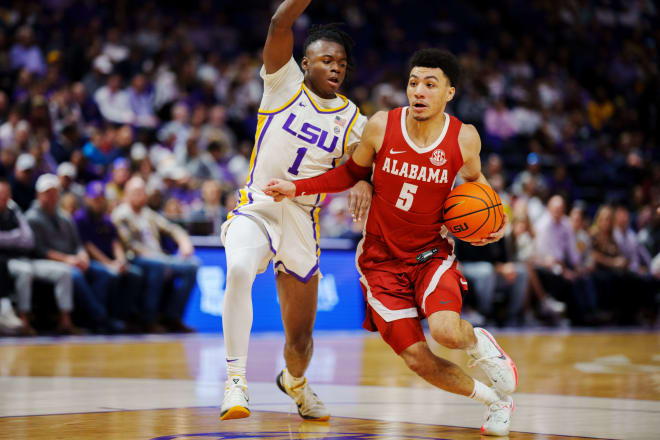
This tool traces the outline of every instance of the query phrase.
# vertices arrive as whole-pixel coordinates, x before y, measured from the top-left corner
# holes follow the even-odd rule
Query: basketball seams
[[[480,189],[486,196],[492,205],[490,207],[494,208],[495,206],[493,201],[489,193],[481,186],[484,184],[479,184],[476,182],[468,182]],[[497,210],[493,209],[494,211],[494,222],[493,227],[491,231],[491,233],[496,231],[497,221]],[[491,186],[490,188],[494,193],[494,189],[493,191]]]
[[[481,225],[469,234],[465,236],[461,237],[458,237],[456,238],[465,239],[471,236],[481,230],[481,229],[488,221],[490,217],[490,208],[486,208],[487,216],[486,218]]]
[[[467,216],[480,212],[481,212],[492,209],[496,207],[501,206],[501,202],[500,204],[485,208],[470,212],[471,213],[464,214],[454,217],[443,219],[444,221],[448,221],[453,220]]]
[[[454,188],[457,192],[450,193],[443,204],[443,215],[451,213],[455,215],[449,218],[443,218],[443,222],[448,223],[455,223],[447,226],[456,238],[469,242],[479,241],[477,239],[468,239],[483,230],[477,237],[483,235],[487,236],[494,231],[498,224],[498,213],[500,220],[500,225],[503,221],[503,208],[502,201],[494,190],[490,186],[487,190],[480,182],[466,182],[464,185]],[[493,211],[493,224],[490,232],[483,227],[489,223],[491,208]],[[466,227],[471,223],[474,227],[468,226],[467,230],[462,230],[461,225],[463,221]],[[457,198],[464,201],[452,204],[453,200]],[[481,220],[481,222],[478,226],[474,225]],[[473,195],[478,193],[486,196]],[[452,228],[459,230],[455,233]],[[467,233],[467,235],[459,235],[462,233]],[[483,208],[478,207],[483,203]],[[445,211],[445,207],[450,208]],[[474,187],[478,187],[477,191]]]

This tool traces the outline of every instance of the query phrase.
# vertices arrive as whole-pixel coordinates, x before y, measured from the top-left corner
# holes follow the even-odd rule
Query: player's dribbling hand
[[[273,197],[276,202],[280,202],[285,198],[292,198],[295,196],[296,188],[292,182],[280,179],[271,179],[268,183],[263,189],[264,193],[269,196]]]
[[[348,195],[349,210],[352,216],[353,222],[360,221],[365,216],[369,208],[371,201],[373,189],[372,185],[365,181],[360,181],[351,188]]]
[[[470,244],[477,246],[482,246],[499,241],[504,235],[505,228],[508,223],[508,215],[504,214],[503,220],[501,225],[499,229],[480,241],[474,242]]]

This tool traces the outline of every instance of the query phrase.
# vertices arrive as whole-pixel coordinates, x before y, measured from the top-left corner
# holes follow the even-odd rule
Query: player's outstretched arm
[[[461,177],[467,182],[478,182],[491,186],[481,171],[481,161],[480,157],[481,143],[479,135],[475,127],[470,124],[462,124],[458,139],[464,163],[460,171]],[[478,242],[471,243],[472,245],[481,246],[498,241],[503,237],[506,224],[508,223],[508,218],[505,213],[502,224],[498,231],[493,232],[486,238]]]
[[[263,52],[263,57],[265,69],[267,74],[273,73],[277,71],[288,62],[292,55],[294,43],[292,27],[295,20],[299,17],[312,0],[286,0],[281,3],[272,17],[271,20]]]
[[[272,179],[263,189],[265,194],[273,197],[277,202],[285,198],[292,198],[297,196],[324,193],[340,192],[352,187],[355,183],[370,177],[375,156],[382,143],[388,113],[378,112],[366,124],[363,133],[362,139],[349,160],[340,166],[313,178],[297,180],[293,182],[281,179]]]

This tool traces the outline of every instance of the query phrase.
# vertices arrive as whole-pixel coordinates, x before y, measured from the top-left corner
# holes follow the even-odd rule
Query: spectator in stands
[[[18,300],[18,308],[24,334],[29,335],[36,334],[29,321],[32,302],[32,285],[33,279],[47,281],[53,283],[56,303],[60,311],[57,332],[61,334],[78,333],[71,321],[70,313],[73,307],[73,287],[71,273],[67,265],[46,259],[32,259],[35,242],[33,233],[25,217],[17,205],[11,199],[11,188],[7,181],[0,180],[0,257],[6,260],[8,272],[15,279],[14,290]]]
[[[36,183],[37,200],[25,215],[35,237],[35,249],[38,258],[45,258],[52,261],[63,263],[67,265],[73,278],[75,302],[86,318],[85,324],[94,331],[103,333],[108,332],[119,332],[123,330],[123,323],[110,318],[107,312],[107,303],[110,278],[106,271],[94,264],[90,264],[89,256],[83,247],[75,226],[71,218],[61,213],[57,208],[59,197],[59,179],[54,174],[43,174]]]
[[[632,229],[630,225],[630,214],[628,210],[625,206],[621,205],[615,208],[614,215],[614,223],[613,236],[623,256],[627,259],[628,263],[627,269],[631,272],[638,274],[647,274],[649,266],[651,261],[651,257],[647,250],[640,243],[636,234]]]
[[[0,148],[0,177],[8,179],[13,175],[15,164],[17,158],[17,154],[15,149],[11,147]]]
[[[168,331],[187,332],[193,331],[182,322],[183,312],[195,282],[199,261],[194,256],[194,249],[187,233],[180,227],[172,223],[146,206],[147,200],[144,181],[139,177],[133,177],[126,184],[125,202],[113,212],[112,219],[117,227],[120,238],[132,263],[141,267],[145,273],[146,293],[146,308],[144,317],[150,331],[163,331],[157,324],[159,310],[162,314],[162,323]],[[169,236],[175,240],[178,246],[178,256],[166,255],[161,245],[161,234]],[[171,298],[163,298],[164,285],[167,274],[179,280],[174,286]]]
[[[201,148],[204,152],[210,142],[218,142],[231,153],[235,151],[236,140],[234,135],[230,128],[226,124],[226,108],[220,105],[214,105],[209,112],[209,121],[201,128]]]
[[[35,179],[34,170],[36,166],[35,157],[28,153],[22,153],[16,160],[14,175],[11,181],[11,187],[14,201],[16,202],[23,212],[27,211],[35,198],[36,193],[34,187]]]
[[[522,306],[523,310],[523,318],[526,324],[533,324],[537,323],[536,317],[532,307],[532,299],[535,299],[538,304],[538,313],[541,317],[549,319],[556,323],[560,314],[564,312],[566,307],[564,303],[556,300],[545,291],[537,273],[534,260],[537,253],[535,242],[535,232],[530,220],[526,213],[526,209],[521,209],[523,206],[519,204],[519,208],[514,212],[511,230],[511,239],[505,243],[513,248],[510,251],[515,261],[525,264],[528,275],[528,291]]]
[[[507,294],[504,324],[508,326],[516,326],[521,324],[521,317],[522,307],[527,293],[528,273],[526,264],[513,261],[513,256],[508,254],[510,247],[505,243],[512,238],[509,235],[499,242],[480,247],[473,246],[460,240],[456,240],[455,251],[458,259],[461,263],[461,271],[473,285],[477,301],[477,311],[488,319],[495,319],[493,308],[495,301],[495,294],[497,289],[506,290]]]
[[[579,266],[587,268],[591,266],[591,238],[587,228],[588,221],[585,217],[585,209],[582,203],[575,202],[570,212],[569,217],[576,241],[576,245],[579,255]]]
[[[188,221],[190,228],[202,226],[195,224],[206,223],[211,225],[204,234],[197,234],[193,231],[194,235],[216,235],[220,233],[220,227],[226,218],[226,212],[221,202],[222,192],[222,188],[220,184],[217,180],[205,180],[201,187],[203,205],[189,214]]]
[[[28,26],[22,26],[16,31],[17,42],[12,46],[10,54],[11,67],[16,70],[24,68],[30,72],[41,76],[46,73],[46,64],[41,49],[35,44],[33,30]]]
[[[101,166],[103,167],[111,163],[115,156],[115,152],[112,145],[114,141],[115,130],[111,128],[104,130],[93,128],[90,131],[90,139],[82,146],[82,153],[91,165]]]
[[[107,199],[110,204],[110,211],[123,200],[124,192],[124,187],[131,176],[130,161],[124,158],[117,158],[112,162],[111,173],[111,180],[107,184],[105,188],[105,194]]]
[[[15,134],[16,128],[21,120],[21,112],[18,107],[11,108],[11,110],[6,121],[0,125],[0,148],[7,148],[14,147],[15,143]]]
[[[105,120],[117,124],[130,124],[134,122],[135,116],[131,108],[129,95],[126,90],[121,88],[121,76],[117,73],[112,73],[108,78],[105,86],[100,87],[94,94],[94,99],[99,109],[101,114]]]
[[[219,168],[211,155],[207,152],[200,152],[199,142],[201,141],[194,130],[186,142],[186,153],[184,157],[180,158],[179,163],[186,168],[189,173],[197,182],[210,179],[218,180],[221,178]]]
[[[565,214],[565,203],[563,197],[559,195],[553,195],[547,203],[547,212],[535,226],[536,234],[536,248],[543,251],[536,256],[537,271],[544,287],[553,297],[567,303],[569,317],[573,323],[594,324],[596,308],[596,296],[592,281],[585,267],[581,265],[580,255],[577,248],[575,236],[569,220]]]
[[[168,122],[159,130],[158,135],[159,140],[164,144],[172,147],[175,154],[178,157],[182,156],[186,149],[186,145],[185,143],[188,138],[191,128],[189,118],[189,111],[187,105],[182,102],[178,102],[172,108],[172,120]]]
[[[61,195],[62,196],[69,194],[75,197],[78,206],[82,206],[82,203],[85,192],[84,188],[80,183],[76,182],[77,171],[74,165],[69,162],[61,162],[57,169],[57,175],[59,179]]]
[[[71,218],[73,218],[74,214],[80,209],[81,205],[76,197],[73,193],[69,192],[60,196],[59,204],[59,208],[63,213],[67,215]]]
[[[78,130],[84,131],[87,126],[99,126],[102,121],[102,117],[95,101],[89,96],[90,90],[86,88],[82,82],[76,82],[71,85],[71,92],[75,107],[75,112],[80,114]]]
[[[500,149],[503,142],[507,140],[516,134],[515,121],[511,113],[501,100],[498,99],[490,106],[486,110],[484,116],[484,121],[486,140],[492,144],[496,149]]]
[[[142,286],[142,270],[137,266],[128,262],[116,228],[107,214],[107,204],[104,185],[101,181],[92,181],[86,187],[85,208],[76,213],[75,220],[77,228],[84,246],[92,260],[102,265],[111,275],[112,284],[110,302],[110,311],[113,316],[129,323],[132,329],[136,329],[141,318],[141,312],[144,302]]]
[[[11,281],[8,273],[6,257],[0,254],[0,336],[12,336],[25,332],[22,321],[17,317],[12,306],[11,301],[9,298]]]
[[[651,256],[647,250],[640,242],[637,235],[630,226],[630,214],[626,206],[620,205],[615,208],[614,213],[614,223],[613,236],[622,254],[626,259],[628,263],[625,277],[629,279],[631,289],[637,292],[635,293],[639,298],[640,313],[639,319],[646,320],[654,318],[643,315],[655,314],[656,296],[660,289],[660,281],[656,279],[649,273],[652,260]]]
[[[541,170],[540,159],[537,153],[532,152],[527,155],[526,164],[526,169],[516,176],[512,184],[512,190],[517,195],[527,194],[529,196],[534,195],[542,197],[546,193],[548,188],[547,181]],[[530,190],[526,188],[531,181],[532,185]]]
[[[154,103],[154,96],[153,91],[147,82],[146,76],[140,73],[133,77],[128,93],[131,110],[135,116],[135,122],[136,127],[153,128],[157,125],[158,120],[155,114]]]

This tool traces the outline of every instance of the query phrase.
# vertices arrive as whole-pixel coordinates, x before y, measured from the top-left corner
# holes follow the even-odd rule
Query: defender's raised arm
[[[280,4],[273,16],[272,16],[263,53],[263,59],[266,72],[269,74],[277,71],[288,62],[292,55],[294,43],[292,27],[295,20],[299,17],[312,0],[286,0]]]

